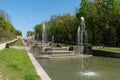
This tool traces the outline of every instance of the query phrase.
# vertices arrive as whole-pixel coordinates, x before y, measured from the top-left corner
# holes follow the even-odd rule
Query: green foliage
[[[9,24],[11,23],[7,21],[2,17],[0,15],[0,28],[2,28],[2,29],[12,33],[14,33],[14,29],[15,30],[13,26],[14,25]]]
[[[61,15],[57,15],[51,16],[51,17],[50,21],[46,22],[47,34],[48,40],[51,40],[52,36],[53,34],[55,38],[55,40],[53,41],[58,42],[76,42],[76,39],[77,35],[76,37],[77,32],[76,34],[77,28],[78,26],[76,17],[75,17],[68,13],[68,14]],[[39,25],[36,25],[34,29],[35,29],[36,37],[38,36],[41,41],[42,35],[42,24],[37,24]]]
[[[120,42],[120,38],[119,36],[120,34],[118,30],[120,30],[118,25],[120,25],[120,20],[117,19],[120,18],[120,6],[117,5],[120,5],[120,4],[119,0],[92,0],[94,1],[88,0],[82,0],[82,2],[78,11],[76,14],[76,16],[80,21],[80,17],[83,16],[85,17],[86,24],[87,28],[87,32],[90,34],[88,34],[89,42],[93,44],[93,45],[98,44],[102,44],[109,45],[109,44],[113,46],[113,45],[116,46],[115,44]]]
[[[35,71],[34,67],[31,62],[28,56],[26,51],[22,50],[11,49],[7,48],[8,49],[5,49],[1,51],[0,52],[0,72],[2,72],[2,74],[6,76],[9,80],[40,80]]]
[[[5,11],[0,9],[0,38],[7,38],[11,37],[14,38],[18,35],[22,35],[21,31],[15,29],[13,25],[11,24],[9,20],[9,16]]]
[[[19,36],[22,36],[22,32],[18,30],[15,30],[15,34]]]
[[[77,42],[77,30],[80,25],[81,20],[80,19],[82,15],[85,19],[86,28],[88,36],[88,40],[90,44],[94,45],[98,45],[103,44],[109,46],[120,46],[120,19],[120,1],[118,0],[82,0],[80,6],[80,7],[76,13],[75,16],[73,16],[68,13],[69,14],[59,15],[55,15],[51,16],[50,20],[47,22],[46,23],[47,32],[48,36],[48,41],[49,39],[50,41],[53,34],[55,38],[55,42],[62,42],[66,43],[73,42]],[[35,31],[35,35],[36,39],[40,39],[41,41],[42,35],[42,24],[37,24],[34,29]]]
[[[34,27],[35,33],[35,39],[41,39],[42,37],[42,24],[38,24]]]
[[[27,36],[33,36],[34,34],[34,32],[32,31],[27,31]]]

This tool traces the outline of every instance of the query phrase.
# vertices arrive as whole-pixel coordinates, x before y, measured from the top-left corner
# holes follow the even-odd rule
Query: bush
[[[6,46],[6,48],[9,48],[9,43],[7,43]]]

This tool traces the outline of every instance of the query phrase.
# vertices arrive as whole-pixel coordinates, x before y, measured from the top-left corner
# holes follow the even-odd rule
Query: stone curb
[[[32,53],[28,52],[28,55],[32,63],[33,64],[38,75],[39,76],[40,76],[42,80],[51,80],[51,79],[47,74],[42,67],[33,56]]]
[[[25,50],[26,50],[30,59],[32,63],[35,68],[36,71],[38,75],[41,79],[39,80],[52,80],[45,71],[42,67],[33,56],[32,53],[28,52],[29,50],[29,48],[27,48],[25,43],[22,37],[22,40],[25,46]]]

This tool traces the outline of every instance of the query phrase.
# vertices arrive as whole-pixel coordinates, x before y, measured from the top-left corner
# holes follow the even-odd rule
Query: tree
[[[117,5],[120,5],[120,4],[119,0],[92,0],[94,1],[86,0],[82,0],[80,7],[77,13],[76,12],[76,16],[79,20],[80,22],[80,17],[83,16],[85,17],[87,28],[88,33],[89,41],[92,42],[93,45],[99,42],[104,43],[102,44],[106,44],[108,45],[110,41],[116,41],[114,40],[119,38],[116,36],[119,36],[115,33],[119,32],[117,30],[119,29],[117,29],[118,27],[117,26],[119,23],[118,19],[116,18],[119,17],[120,11],[120,6]],[[114,24],[116,25],[113,25]],[[107,34],[109,35],[106,35]]]
[[[51,16],[50,21],[46,22],[46,28],[48,40],[53,40],[51,39],[52,37],[53,34],[55,37],[55,42],[64,42],[65,43],[76,42],[77,26],[78,28],[77,21],[78,21],[76,17],[71,15],[72,14],[66,13],[68,14],[60,15],[55,15]],[[42,24],[37,24],[39,25],[36,25],[34,29],[37,37],[38,34],[39,35],[39,39],[43,38],[42,37]]]
[[[27,31],[27,36],[30,37],[34,35],[34,32],[32,31]]]
[[[0,31],[1,35],[0,38],[15,38],[15,36],[20,35],[22,35],[21,31],[15,29],[13,25],[11,24],[9,20],[8,15],[4,10],[0,10]]]
[[[0,16],[4,18],[5,18],[6,21],[10,22],[10,17],[8,13],[6,12],[4,11],[6,10],[1,10],[0,8]]]
[[[16,31],[16,35],[21,36],[22,36],[22,32],[18,30],[14,30]]]
[[[35,39],[43,40],[42,39],[42,24],[38,24],[34,27]]]

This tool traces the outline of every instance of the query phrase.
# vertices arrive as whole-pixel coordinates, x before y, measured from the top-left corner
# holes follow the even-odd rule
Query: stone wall
[[[95,56],[108,57],[116,58],[120,58],[120,53],[110,52],[97,50],[92,50],[92,55]]]
[[[92,54],[92,47],[90,46],[86,46],[82,47],[83,49],[83,54]],[[78,47],[79,46],[73,46],[73,50],[76,54],[80,54],[78,52],[80,51]]]

